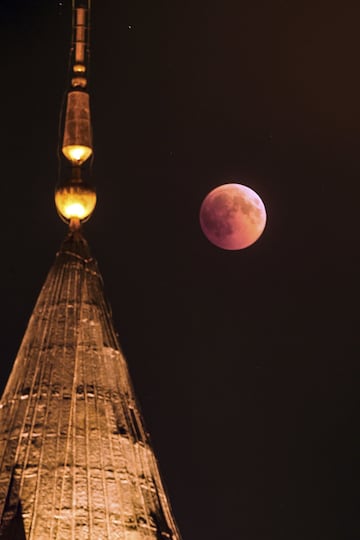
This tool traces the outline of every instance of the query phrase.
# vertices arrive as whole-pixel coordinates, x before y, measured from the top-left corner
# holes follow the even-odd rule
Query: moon
[[[253,244],[261,235],[265,227],[266,221],[266,212],[264,204],[258,194],[249,187],[235,183],[229,183],[217,187],[210,192],[204,199],[200,209],[200,224],[203,232],[209,241],[220,248],[227,250],[238,250],[243,249]]]

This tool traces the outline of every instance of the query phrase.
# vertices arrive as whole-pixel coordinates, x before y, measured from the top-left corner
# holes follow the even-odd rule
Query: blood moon
[[[245,248],[253,244],[261,235],[264,229],[266,222],[266,212],[265,207],[261,199],[255,191],[248,187],[237,183],[230,183],[219,186],[211,191],[205,198],[200,209],[200,222],[203,232],[210,242],[221,248],[228,250],[237,250]]]

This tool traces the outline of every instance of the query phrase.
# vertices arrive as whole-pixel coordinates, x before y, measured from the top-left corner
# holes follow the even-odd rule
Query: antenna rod
[[[87,83],[87,73],[89,65],[90,47],[90,8],[91,0],[73,0],[73,18],[72,33],[71,56],[71,66],[72,72],[71,87],[86,87]]]

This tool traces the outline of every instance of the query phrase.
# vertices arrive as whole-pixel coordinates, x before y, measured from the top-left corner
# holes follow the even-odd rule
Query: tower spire
[[[81,231],[74,231],[65,238],[38,298],[0,403],[0,539],[12,540],[181,540],[161,479],[157,463],[133,388],[126,361],[120,347],[108,304],[104,297],[102,277]]]
[[[75,154],[66,154],[63,147],[63,154],[68,164],[69,176],[63,178],[56,190],[55,199],[59,213],[70,225],[70,230],[59,251],[37,300],[0,403],[0,539],[6,540],[181,540],[160,475],[157,463],[134,391],[126,362],[113,325],[110,309],[104,295],[102,277],[80,228],[81,221],[87,219],[94,208],[96,199],[95,193],[82,178],[90,156],[81,162]],[[87,85],[73,79],[87,73],[87,53],[89,2],[73,1],[75,11],[71,54],[74,60],[65,116],[64,141],[68,135],[75,146],[86,146],[83,126],[91,124]]]
[[[78,229],[82,221],[86,221],[91,216],[96,204],[96,192],[89,180],[84,181],[84,171],[89,176],[88,162],[93,157],[93,148],[90,103],[90,96],[88,90],[88,79],[90,48],[90,0],[73,0],[72,5],[73,14],[71,47],[70,52],[70,63],[69,86],[66,97],[66,105],[62,136],[60,161],[66,160],[64,166],[59,168],[61,177],[55,193],[55,204],[61,218],[70,224],[70,229]]]

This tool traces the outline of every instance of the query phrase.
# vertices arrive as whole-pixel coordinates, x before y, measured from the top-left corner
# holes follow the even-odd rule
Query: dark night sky
[[[204,0],[160,2],[93,0],[91,83],[95,154],[93,177],[98,189],[98,208],[84,230],[102,271],[115,322],[184,540],[357,540],[360,536],[359,340],[358,329],[359,281],[360,112],[359,35],[360,5],[348,2],[261,0]],[[70,0],[60,10],[57,0],[0,0],[1,107],[1,313],[1,387],[5,383],[35,300],[67,229],[54,211],[53,194],[57,178],[57,140],[59,107],[65,87],[70,30]],[[215,185],[238,180],[259,192],[267,208],[268,224],[262,237],[253,247],[237,252],[226,252],[211,245],[203,236],[197,219],[201,201]]]

